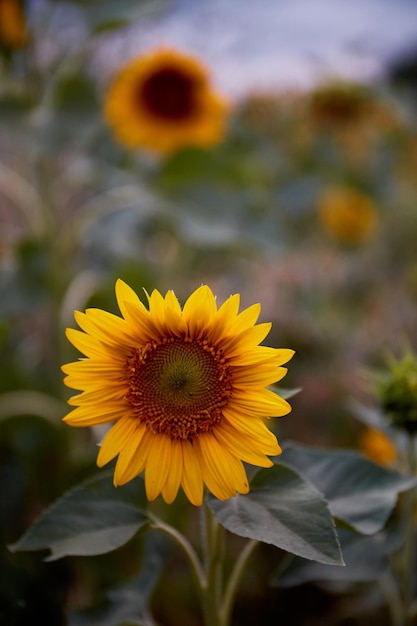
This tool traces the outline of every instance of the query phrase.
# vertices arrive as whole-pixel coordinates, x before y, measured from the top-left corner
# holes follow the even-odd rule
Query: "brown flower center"
[[[155,72],[151,75],[141,84],[136,97],[141,106],[144,106],[153,115],[167,121],[180,121],[192,117],[195,111],[196,105],[196,79],[191,77],[174,67],[171,68],[167,67]]]
[[[127,375],[129,386],[127,398],[135,414],[152,432],[167,434],[173,439],[193,439],[203,432],[210,431],[222,418],[222,411],[232,394],[232,383],[230,370],[220,350],[214,347],[206,339],[191,340],[187,338],[170,337],[157,344],[149,344],[143,348],[135,350],[127,361]]]

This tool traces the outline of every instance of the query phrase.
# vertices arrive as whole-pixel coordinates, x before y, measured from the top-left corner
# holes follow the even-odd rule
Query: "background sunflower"
[[[210,83],[208,69],[194,57],[175,50],[161,48],[139,57],[129,62],[116,73],[108,89],[104,103],[104,117],[121,143],[130,148],[141,147],[163,153],[168,153],[185,146],[209,146],[220,142],[225,135],[228,108],[224,99],[215,93]]]

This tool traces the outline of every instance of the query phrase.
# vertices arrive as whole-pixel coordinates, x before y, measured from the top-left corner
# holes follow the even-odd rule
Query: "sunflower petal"
[[[122,418],[115,423],[106,434],[100,445],[100,448],[97,459],[97,463],[98,467],[101,467],[109,462],[119,454],[121,450],[126,447],[133,436],[138,426],[136,421],[129,418]]]
[[[230,450],[234,456],[246,462],[256,466],[265,467],[269,467],[273,464],[266,455],[274,456],[280,454],[281,449],[275,439],[274,445],[269,445],[266,450],[261,441],[257,441],[254,435],[250,436],[245,434],[234,428],[232,425],[225,420],[215,430],[214,435],[220,445]]]
[[[171,443],[171,463],[165,483],[162,489],[162,495],[164,500],[167,504],[171,504],[176,497],[180,486],[183,473],[183,450],[181,440],[173,440]]]
[[[235,496],[237,492],[242,493],[247,493],[249,489],[245,471],[240,460],[235,457],[225,448],[220,445],[213,435],[209,433],[206,433],[198,439],[198,444],[201,454],[203,478],[209,489],[215,496],[221,500],[226,500],[230,497]]]
[[[119,308],[121,313],[125,319],[129,317],[129,313],[125,305],[126,300],[127,301],[132,303],[139,308],[146,310],[143,304],[140,300],[136,293],[126,283],[120,279],[118,279],[115,286],[116,296]]]
[[[183,466],[183,470],[181,484],[187,497],[192,504],[199,506],[202,504],[203,496],[203,482],[201,470],[201,462],[197,451],[190,441],[186,440],[182,440]]]
[[[172,445],[171,438],[166,435],[159,435],[153,437],[149,447],[145,473],[145,488],[147,497],[149,501],[153,501],[160,493],[166,481],[172,462],[172,452],[171,454]]]
[[[203,329],[207,329],[210,325],[213,318],[217,311],[216,302],[213,294],[209,287],[203,285],[196,290],[187,300],[184,305],[183,312],[183,318],[187,324],[189,333],[192,338],[199,337],[202,333]]]
[[[137,429],[128,445],[120,451],[116,465],[114,475],[114,485],[117,486],[125,484],[140,474],[145,467],[150,446],[153,436],[144,425],[140,425]]]

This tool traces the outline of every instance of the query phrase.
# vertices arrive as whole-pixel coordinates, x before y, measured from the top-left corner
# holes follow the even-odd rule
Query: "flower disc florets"
[[[127,398],[139,420],[144,422],[153,433],[166,434],[172,439],[192,439],[202,433],[211,431],[222,418],[222,412],[232,392],[231,376],[222,354],[205,340],[169,337],[160,344],[151,345],[136,351],[129,358],[127,364],[129,387]]]

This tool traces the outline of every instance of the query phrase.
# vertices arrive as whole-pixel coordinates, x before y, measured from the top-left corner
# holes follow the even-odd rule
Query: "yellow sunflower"
[[[0,43],[7,47],[12,48],[20,47],[27,42],[28,34],[27,27],[25,21],[22,3],[18,0],[0,0]]]
[[[239,313],[239,294],[232,295],[218,308],[210,287],[202,286],[192,293],[182,308],[173,292],[168,290],[165,297],[155,289],[148,297],[149,311],[127,284],[119,279],[116,284],[116,295],[122,318],[97,308],[75,313],[75,318],[82,331],[68,328],[67,337],[87,358],[63,366],[67,386],[82,391],[68,401],[76,408],[63,419],[72,426],[83,427],[114,422],[101,444],[96,464],[102,467],[118,455],[114,473],[114,485],[123,485],[145,470],[145,485],[147,497],[151,502],[160,494],[168,504],[174,500],[181,486],[189,500],[196,505],[202,504],[204,483],[216,498],[223,500],[249,490],[247,477],[242,461],[261,467],[273,465],[268,457],[281,452],[275,436],[265,425],[265,417],[286,415],[291,409],[287,401],[266,387],[282,379],[287,370],[283,366],[295,353],[289,349],[277,349],[259,345],[270,331],[270,323],[256,324],[261,305],[255,304]]]
[[[362,433],[359,440],[359,446],[362,453],[376,463],[383,465],[390,465],[397,459],[397,449],[385,433],[375,428],[367,427]]]
[[[321,126],[334,127],[334,128],[361,123],[365,119],[367,119],[372,111],[373,103],[370,90],[365,85],[337,81],[322,85],[313,91],[308,101],[309,110],[313,121]]]
[[[318,206],[319,217],[324,227],[328,233],[343,243],[350,244],[354,244],[361,243],[370,238],[376,229],[378,216],[377,210],[370,197],[351,187],[338,186],[336,187],[328,188],[319,199]]]
[[[104,118],[113,131],[118,141],[129,148],[142,147],[164,154],[186,146],[206,147],[220,142],[224,136],[228,109],[226,102],[212,90],[206,68],[194,57],[169,49],[159,49],[146,55],[131,60],[116,74],[109,87],[104,102]]]

